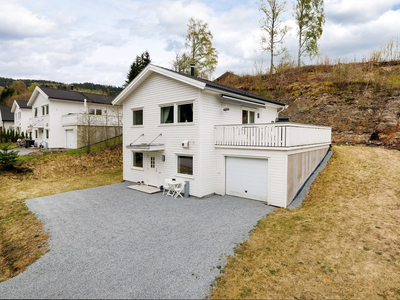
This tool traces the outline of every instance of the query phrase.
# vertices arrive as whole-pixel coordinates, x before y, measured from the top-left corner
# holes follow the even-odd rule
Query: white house
[[[13,129],[14,123],[14,116],[11,112],[11,107],[5,106],[0,106],[0,129]]]
[[[239,196],[266,202],[272,206],[287,207],[303,184],[327,153],[331,142],[331,128],[326,127],[295,124],[288,122],[275,122],[279,112],[285,108],[284,104],[241,90],[173,71],[150,64],[116,97],[112,104],[123,104],[123,147],[123,180],[135,182],[142,181],[156,187],[163,185],[166,178],[174,177],[180,180],[189,181],[189,195],[200,198],[212,194]]]
[[[32,112],[32,107],[31,107],[27,105],[28,101],[14,100],[11,110],[12,113],[14,113],[14,129],[20,132],[24,132],[24,133],[28,131],[29,124],[29,120],[31,117]]]
[[[120,122],[123,117],[119,118],[119,108],[111,105],[112,100],[116,97],[102,95],[78,92],[78,91],[61,90],[43,87],[36,87],[27,104],[31,108],[31,117],[29,121],[29,132],[30,130],[36,146],[39,146],[43,141],[48,148],[78,148],[86,144],[86,139],[90,139],[91,143],[106,139],[121,134],[120,129],[122,125]]]

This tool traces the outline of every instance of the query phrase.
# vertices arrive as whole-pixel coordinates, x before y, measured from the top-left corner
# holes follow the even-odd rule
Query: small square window
[[[179,105],[178,108],[178,121],[179,123],[186,122],[193,122],[193,104],[186,104],[182,105]]]
[[[193,175],[193,157],[187,156],[178,156],[178,173],[180,174]]]
[[[133,167],[142,168],[143,168],[143,153],[138,152],[134,152],[133,155]]]
[[[161,107],[161,124],[173,123],[174,121],[174,106],[168,106],[164,107]]]
[[[102,110],[100,109],[95,109],[95,115],[102,115]]]
[[[133,125],[143,125],[143,110],[136,110],[134,111],[133,112]]]

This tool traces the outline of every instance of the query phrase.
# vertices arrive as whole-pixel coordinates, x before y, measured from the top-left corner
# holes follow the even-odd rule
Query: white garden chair
[[[165,179],[164,185],[163,188],[163,195],[165,195],[173,197],[174,195],[174,186],[170,184],[171,180],[172,179]]]
[[[176,199],[179,195],[182,199],[183,198],[182,194],[183,190],[184,192],[185,182],[181,182],[177,184],[176,184],[174,188],[174,196]]]

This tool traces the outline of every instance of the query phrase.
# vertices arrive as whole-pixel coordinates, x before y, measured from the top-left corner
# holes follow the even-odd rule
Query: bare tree
[[[261,45],[264,51],[270,52],[271,58],[270,73],[272,74],[274,70],[274,56],[278,56],[285,51],[285,47],[282,46],[284,41],[285,36],[290,29],[290,27],[284,24],[281,18],[284,11],[286,11],[287,2],[278,0],[261,0],[260,3],[259,10],[263,12],[265,15],[260,21],[260,28],[267,33],[267,36],[262,36],[261,41]]]

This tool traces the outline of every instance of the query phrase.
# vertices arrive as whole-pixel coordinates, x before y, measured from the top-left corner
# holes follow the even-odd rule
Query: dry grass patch
[[[41,157],[24,157],[24,167],[33,171],[24,173],[10,172],[0,172],[0,281],[17,275],[47,251],[47,243],[48,233],[43,231],[43,224],[32,214],[24,203],[26,199],[50,195],[75,190],[122,182],[122,159],[121,148],[98,150],[90,154],[58,155],[48,155]]]
[[[285,209],[278,209],[259,222],[248,241],[244,242],[236,252],[236,256],[229,257],[227,265],[212,291],[212,299],[224,298],[231,299],[244,298],[285,299],[400,299],[400,155],[400,151],[363,147],[345,147],[335,146],[333,156],[325,170],[318,176],[302,206],[292,211]]]

